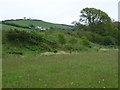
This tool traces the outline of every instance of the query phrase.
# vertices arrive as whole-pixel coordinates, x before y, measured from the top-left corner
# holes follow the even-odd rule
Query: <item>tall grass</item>
[[[38,55],[33,57],[23,56],[15,56],[17,55],[6,57],[8,58],[3,58],[3,88],[9,88],[7,87],[18,88],[113,88],[118,87],[118,60],[117,51],[109,50],[111,51],[105,52],[94,52],[96,51],[88,52],[81,52],[78,54],[61,55],[45,56],[40,56]]]

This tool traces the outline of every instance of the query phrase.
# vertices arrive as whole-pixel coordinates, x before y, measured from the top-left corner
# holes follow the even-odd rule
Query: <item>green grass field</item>
[[[0,27],[1,25],[3,29],[5,30],[16,29],[21,30],[24,31],[22,30],[27,31],[32,31],[34,30],[24,28],[16,27],[8,25],[0,24]]]
[[[68,29],[71,28],[71,27],[67,25],[57,24],[43,21],[38,20],[40,21],[32,20],[19,20],[17,21],[8,21],[8,23],[12,23],[23,26],[28,26],[32,24],[32,25],[37,26],[51,27],[58,28]]]
[[[113,88],[118,87],[118,52],[114,50],[111,50],[107,52],[97,52],[93,51],[81,52],[79,54],[63,55],[42,56],[37,55],[33,57],[23,56],[11,56],[3,58],[3,71],[2,76],[3,74],[3,78],[2,85],[3,83],[3,88],[11,88],[9,87],[16,88]]]

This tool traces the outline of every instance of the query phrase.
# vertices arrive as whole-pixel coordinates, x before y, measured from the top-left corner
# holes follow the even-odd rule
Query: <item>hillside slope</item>
[[[59,29],[51,30],[39,31],[41,30],[30,29],[18,27],[13,26],[9,25],[1,24],[0,25],[2,25],[2,46],[3,54],[4,54],[19,53],[25,54],[34,53],[49,52],[66,51],[70,52],[72,51],[76,51],[87,50],[85,49],[88,47],[84,46],[84,40],[82,40],[74,35],[73,33],[75,33],[74,31],[67,29],[63,30]]]
[[[32,20],[29,19],[25,20],[21,19],[17,19],[15,20],[8,20],[2,21],[4,25],[5,24],[13,24],[25,27],[29,27],[31,25],[36,26],[40,26],[49,28],[54,29],[72,29],[73,27],[73,26],[61,24],[57,24],[43,21],[42,20],[30,19]]]
[[[114,47],[116,46],[111,44],[110,45],[99,44],[97,43],[100,38],[101,41],[101,37],[102,37],[103,43],[106,43],[106,38],[101,36],[97,34],[89,31],[77,31],[79,30],[74,31],[69,29],[71,26],[50,23],[39,20],[5,20],[7,21],[3,21],[3,22],[0,26],[2,25],[2,46],[3,54],[9,53],[8,54],[19,52],[23,54],[34,53],[51,52],[65,51],[68,52],[76,52],[90,50],[97,50],[102,47]],[[43,30],[35,30],[35,28],[29,28],[30,23],[31,24],[36,26],[53,27],[53,29],[47,30],[41,31]],[[96,39],[96,43],[95,41]],[[113,46],[109,46],[111,45]],[[99,38],[96,38],[97,37]]]

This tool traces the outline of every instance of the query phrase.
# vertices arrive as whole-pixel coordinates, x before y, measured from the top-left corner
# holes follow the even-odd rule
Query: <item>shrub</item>
[[[7,35],[8,42],[9,41],[17,41],[18,43],[22,42],[20,43],[29,43],[31,45],[37,45],[41,42],[43,42],[43,40],[42,35],[38,34],[35,32],[33,32],[29,33],[25,31],[15,30],[17,29],[8,31],[6,35]]]
[[[54,49],[53,52],[56,53],[59,51],[56,49]]]
[[[89,46],[90,45],[90,41],[85,37],[82,37],[82,44],[85,46]]]
[[[78,44],[70,45],[72,44],[66,44],[65,46],[66,50],[71,51],[69,52],[76,51],[86,51],[87,49],[88,48],[82,45]]]
[[[59,34],[58,36],[58,40],[61,45],[62,43],[62,45],[66,43],[66,39],[64,35],[65,34]]]
[[[19,51],[11,51],[13,52],[9,52],[7,53],[12,54],[23,55],[23,53]]]
[[[24,42],[29,40],[30,36],[29,33],[28,33],[24,31],[20,31],[16,29],[8,31],[6,35],[7,35],[8,40],[13,41],[20,41]]]
[[[105,36],[104,39],[104,45],[115,45],[115,39],[113,37],[109,36]]]
[[[72,45],[68,44],[66,44],[64,48],[67,50],[72,51],[73,51],[73,49]]]
[[[70,44],[76,44],[78,41],[76,38],[72,37],[71,37],[69,41]]]
[[[40,45],[43,49],[45,51],[51,51],[51,47],[47,44],[45,43],[41,43],[41,45]]]

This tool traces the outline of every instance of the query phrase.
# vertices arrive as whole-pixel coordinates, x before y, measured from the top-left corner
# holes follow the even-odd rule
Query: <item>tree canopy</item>
[[[111,22],[111,20],[109,16],[108,17],[107,13],[104,12],[99,9],[91,8],[85,8],[79,13],[81,13],[80,18],[80,22],[83,22],[88,24],[88,25],[93,24],[97,24],[100,23],[98,24],[102,23],[106,23]]]
[[[76,35],[79,35],[80,38],[82,34],[82,36],[85,36],[92,42],[105,45],[111,45],[120,43],[118,41],[118,36],[120,33],[119,22],[113,22],[106,12],[103,11],[99,9],[93,8],[87,8],[89,7],[82,9],[80,13],[80,17],[79,22],[74,22],[75,26],[75,30],[76,30],[78,34]]]

